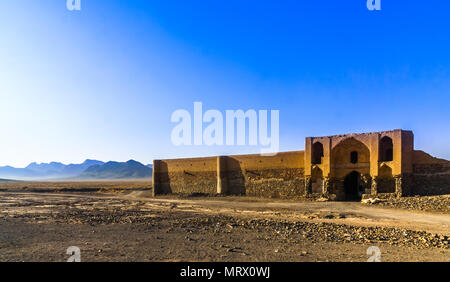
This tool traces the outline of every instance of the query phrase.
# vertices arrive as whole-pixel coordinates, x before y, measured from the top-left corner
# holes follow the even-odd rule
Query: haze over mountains
[[[104,164],[99,164],[91,166],[84,171],[78,178],[91,179],[115,179],[138,178],[148,178],[152,176],[152,169],[134,160],[130,160],[125,163],[115,162],[111,161]]]
[[[66,165],[59,162],[43,163],[39,164],[34,162],[23,168],[16,168],[9,166],[0,167],[0,178],[20,180],[39,180],[62,179],[115,179],[138,178],[151,178],[152,174],[152,165],[145,165],[133,160],[126,162],[109,162],[105,163],[101,161],[88,159],[80,164],[72,164]]]

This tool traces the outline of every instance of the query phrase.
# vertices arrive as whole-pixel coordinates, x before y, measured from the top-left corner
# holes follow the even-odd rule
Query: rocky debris
[[[158,209],[151,209],[151,205],[143,204],[138,206],[126,200],[90,201],[85,199],[85,205],[57,206],[51,209],[44,209],[39,213],[24,213],[14,214],[15,220],[19,219],[26,222],[41,223],[47,222],[69,224],[87,224],[93,226],[119,224],[127,224],[132,228],[143,228],[147,230],[161,230],[169,234],[176,230],[185,232],[185,242],[197,241],[197,234],[203,234],[209,236],[216,234],[241,234],[249,232],[257,234],[263,240],[269,241],[276,237],[289,241],[307,240],[313,244],[323,242],[362,244],[371,244],[382,243],[399,246],[405,246],[419,248],[436,248],[449,249],[449,237],[441,234],[433,234],[422,231],[414,231],[400,228],[384,227],[363,227],[324,222],[319,223],[302,221],[290,221],[273,218],[255,218],[215,214],[202,215],[198,213],[166,208]],[[243,242],[236,242],[231,245],[222,247],[230,253],[240,252]],[[323,213],[316,216],[324,218],[334,218],[344,216],[339,214]],[[5,213],[0,213],[0,218],[10,218],[11,214]],[[397,200],[406,202],[418,199],[414,198],[403,198]],[[390,203],[387,200],[376,204]]]
[[[374,243],[381,242],[393,245],[413,246],[420,248],[427,248],[432,247],[449,249],[449,239],[447,236],[418,231],[409,230],[398,228],[376,227],[364,227],[350,226],[342,224],[276,221],[271,219],[242,219],[226,216],[214,216],[207,220],[199,218],[191,218],[178,222],[174,222],[174,225],[182,225],[195,226],[199,229],[204,230],[215,230],[218,232],[224,231],[231,222],[239,228],[268,234],[266,232],[272,233],[276,236],[283,236],[287,238],[294,238],[301,237],[314,242],[325,241],[340,243],[348,242],[355,243]],[[211,221],[216,223],[211,225]]]
[[[200,217],[194,214],[171,212],[173,213],[157,212],[157,217],[145,217],[146,212],[119,209],[105,210],[94,209],[89,211],[77,210],[71,210],[66,212],[47,215],[59,222],[72,222],[87,223],[92,225],[103,224],[139,224],[148,226],[152,228],[160,228],[162,224],[169,224],[171,228],[180,228],[185,230],[186,234],[209,233],[228,233],[238,231],[250,231],[265,234],[273,234],[273,236],[282,236],[286,238],[300,238],[315,242],[325,241],[339,243],[371,243],[384,242],[392,245],[413,246],[419,248],[449,248],[449,237],[442,235],[396,228],[378,227],[360,227],[341,224],[328,223],[292,222],[270,219],[247,219],[222,215],[212,215],[208,217]],[[238,251],[241,247],[233,246],[227,246],[230,253]],[[191,241],[196,240],[190,236],[186,236],[186,240]],[[267,240],[271,240],[271,236],[267,236]]]
[[[346,215],[342,213],[321,211],[319,212],[312,213],[308,216],[306,217],[309,219],[339,219],[346,218]]]
[[[450,195],[442,195],[438,196],[423,196],[405,197],[389,199],[372,203],[370,204],[377,204],[382,206],[400,208],[410,210],[415,210],[437,212],[450,213]]]
[[[366,204],[377,204],[381,202],[386,201],[378,198],[369,198],[367,199],[363,199],[362,198],[361,203]]]
[[[325,197],[321,197],[316,200],[318,202],[325,202],[330,201],[330,199]]]

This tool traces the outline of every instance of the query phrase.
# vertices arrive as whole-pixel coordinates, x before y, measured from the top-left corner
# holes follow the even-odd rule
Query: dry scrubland
[[[0,192],[12,191],[19,192],[124,192],[132,190],[147,190],[152,188],[152,183],[150,178],[145,180],[115,180],[93,181],[61,181],[55,182],[51,181],[41,182],[19,181],[9,182],[0,182]]]
[[[380,248],[383,261],[450,261],[449,237],[450,233],[449,196],[414,197],[385,201],[370,206],[355,202],[316,202],[312,199],[300,200],[267,199],[251,197],[207,197],[191,195],[174,195],[151,198],[151,181],[130,181],[52,182],[17,182],[0,183],[0,261],[65,261],[68,257],[65,252],[69,246],[77,246],[81,249],[83,261],[368,261],[367,248],[374,245]]]

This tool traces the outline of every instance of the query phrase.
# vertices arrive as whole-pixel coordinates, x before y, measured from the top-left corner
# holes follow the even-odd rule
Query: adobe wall
[[[435,158],[422,151],[414,151],[413,156],[413,170],[411,190],[411,195],[433,195],[450,194],[450,161]]]
[[[264,197],[300,197],[315,194],[334,195],[336,200],[347,199],[349,192],[353,193],[350,176],[357,174],[358,193],[377,195],[388,194],[397,196],[450,194],[450,161],[435,158],[421,151],[414,150],[414,136],[411,131],[394,130],[370,133],[337,135],[325,137],[307,137],[305,144],[305,151],[296,151],[279,153],[273,156],[263,156],[259,154],[164,160],[155,160],[153,167],[153,194],[191,194],[195,193],[211,195],[221,194],[228,195],[246,195]],[[352,154],[358,156],[353,159]]]
[[[249,155],[233,156],[227,157],[227,175],[230,194],[244,194],[252,196],[269,197],[295,197],[305,195],[304,172],[304,151],[296,151],[294,152],[287,152],[279,153],[274,156]]]
[[[275,156],[247,155],[225,156],[204,158],[166,160],[154,161],[154,194],[166,194],[170,193],[183,194],[201,193],[211,195],[220,194],[245,195],[265,197],[293,197],[305,195],[304,172],[304,151],[299,151],[279,153]]]
[[[209,157],[207,158],[178,159],[154,161],[153,187],[158,187],[156,193],[157,194],[168,194],[172,193],[179,194],[189,194],[193,193],[212,194],[216,194],[217,188],[217,162],[216,157]]]

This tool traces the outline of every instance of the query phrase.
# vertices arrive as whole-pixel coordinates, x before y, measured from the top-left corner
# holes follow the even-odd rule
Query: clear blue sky
[[[205,109],[231,110],[240,109],[275,109],[280,111],[280,151],[304,149],[304,137],[353,132],[365,132],[401,128],[414,130],[416,138],[416,148],[450,160],[450,2],[441,0],[421,1],[382,0],[382,11],[369,12],[366,8],[366,0],[252,1],[204,1],[82,0],[82,11],[72,13],[66,9],[66,0],[0,0],[0,165],[24,166],[31,162],[81,162],[87,158],[124,161],[132,158],[147,164],[157,158],[259,152],[260,148],[235,146],[207,147],[176,147],[171,144],[170,134],[174,125],[170,120],[171,113],[178,109],[192,110],[194,101],[201,101]]]

